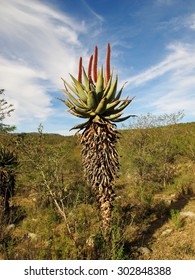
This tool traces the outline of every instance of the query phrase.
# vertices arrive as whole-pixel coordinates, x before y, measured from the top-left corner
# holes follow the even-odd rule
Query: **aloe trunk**
[[[117,173],[119,166],[118,158],[118,154],[116,149],[116,145],[118,137],[118,133],[116,130],[114,125],[100,118],[98,122],[91,122],[85,129],[82,134],[80,138],[82,146],[82,160],[85,173],[88,182],[91,186],[96,196],[102,219],[103,226],[103,230],[107,232],[109,231],[111,222],[112,214],[112,210],[113,202],[115,197],[114,186],[114,180],[116,179]]]

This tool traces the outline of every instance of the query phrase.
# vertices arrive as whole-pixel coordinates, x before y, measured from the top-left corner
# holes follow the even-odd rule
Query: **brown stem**
[[[62,217],[63,218],[69,235],[73,242],[75,246],[77,245],[74,237],[71,231],[70,227],[68,223],[66,214],[64,206],[62,200],[60,200],[61,206],[60,205],[55,197],[55,195],[51,189],[49,183],[48,183],[44,173],[41,169],[41,174],[44,181],[44,183],[50,194],[59,213]]]

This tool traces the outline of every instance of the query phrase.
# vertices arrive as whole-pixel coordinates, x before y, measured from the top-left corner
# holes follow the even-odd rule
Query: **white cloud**
[[[158,114],[167,113],[171,113],[183,110],[186,116],[189,117],[195,116],[194,110],[195,106],[195,78],[194,80],[195,72],[195,47],[192,45],[177,43],[169,45],[167,48],[169,53],[162,61],[139,74],[129,78],[127,86],[131,87],[131,91],[135,90],[141,92],[138,96],[138,100],[142,107]]]
[[[37,118],[43,120],[51,113],[50,103],[51,99],[46,93],[45,88],[38,83],[41,79],[45,80],[45,75],[42,71],[37,71],[25,65],[19,61],[13,61],[0,57],[0,72],[1,80],[0,78],[1,85],[5,85],[6,95],[9,93],[6,97],[9,103],[14,104],[15,111],[12,119],[14,122],[16,124],[21,121],[29,120],[33,118]]]
[[[75,74],[78,61],[74,61],[77,56],[77,52],[83,53],[85,50],[79,40],[79,35],[85,32],[86,28],[83,22],[79,22],[65,14],[60,12],[38,0],[30,0],[26,1],[20,0],[2,0],[0,12],[1,23],[0,28],[1,39],[0,44],[1,51],[0,62],[0,87],[5,89],[8,100],[14,103],[15,111],[11,121],[16,124],[22,121],[24,122],[34,118],[41,121],[47,118],[52,112],[51,97],[47,94],[51,90],[58,90],[62,85],[60,77],[70,72]]]

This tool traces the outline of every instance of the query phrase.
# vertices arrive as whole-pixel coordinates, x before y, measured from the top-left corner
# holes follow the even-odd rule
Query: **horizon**
[[[154,126],[141,128],[139,127],[131,127],[131,124],[128,125],[130,126],[124,125],[126,126],[121,126],[121,127],[117,129],[120,131],[142,129],[148,129],[152,128],[165,127],[175,125],[182,125],[195,124],[195,121],[189,122],[182,122],[182,121],[180,122],[167,124]],[[45,132],[43,126],[43,129],[41,133],[44,135],[53,135],[67,137],[74,136],[81,132],[77,132],[77,130],[75,130],[75,133],[69,134],[63,134],[52,132]],[[37,128],[37,130],[35,131],[27,131],[29,132],[22,131],[20,132],[14,131],[6,133],[0,133],[0,134],[5,135],[12,134],[10,135],[19,134],[36,134],[38,135],[40,133]]]

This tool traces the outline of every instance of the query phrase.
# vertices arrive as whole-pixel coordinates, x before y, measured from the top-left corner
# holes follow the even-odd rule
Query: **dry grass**
[[[193,212],[195,215],[195,198],[191,197],[188,201],[187,198],[183,198],[177,201],[177,209],[180,209],[178,213],[179,213],[181,221],[181,225],[178,229],[177,226],[171,218],[171,217],[167,218],[154,220],[149,226],[154,225],[149,229],[144,233],[142,233],[141,238],[139,238],[138,246],[133,253],[136,259],[155,260],[195,260],[195,221],[194,217],[184,217],[180,214],[183,212]],[[140,246],[145,247],[150,249],[150,253],[146,254],[139,254],[137,248]],[[187,200],[185,205],[183,208],[184,200]],[[142,240],[142,242],[139,241]]]

